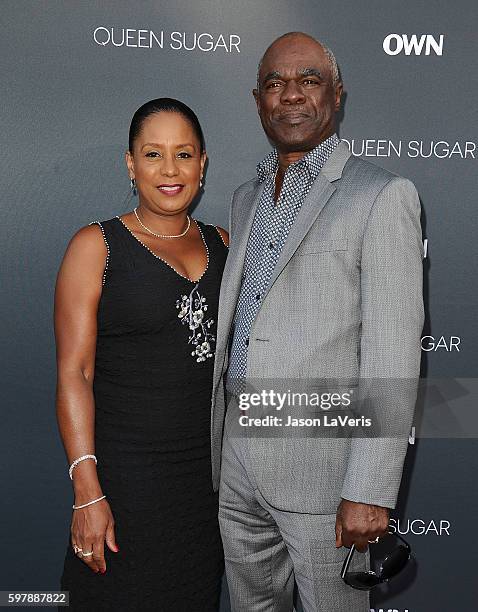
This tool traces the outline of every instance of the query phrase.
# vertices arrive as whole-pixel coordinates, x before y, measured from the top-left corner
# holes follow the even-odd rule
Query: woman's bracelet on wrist
[[[106,498],[106,495],[103,495],[103,496],[81,505],[75,505],[75,504],[71,507],[75,510],[76,510],[87,507]]]
[[[97,465],[97,459],[95,455],[91,454],[87,454],[78,458],[73,461],[69,468],[69,475],[71,480],[73,480],[73,477],[72,473],[74,468],[82,461],[86,459],[92,459],[95,461],[95,465]]]

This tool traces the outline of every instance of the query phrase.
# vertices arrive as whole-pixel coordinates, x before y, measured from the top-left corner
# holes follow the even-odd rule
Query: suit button
[[[245,345],[248,346],[249,346],[249,338],[248,336],[245,340]]]
[[[269,249],[272,249],[270,250],[274,249],[274,244],[275,243],[271,242],[269,244]]]
[[[261,294],[259,293],[257,294],[256,294],[255,298],[257,301],[260,300],[261,296]]]

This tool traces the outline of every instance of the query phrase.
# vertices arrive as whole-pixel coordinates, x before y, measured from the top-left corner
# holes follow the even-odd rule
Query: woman
[[[126,161],[133,190],[138,192],[139,204],[132,212],[82,228],[71,240],[59,272],[55,300],[55,323],[58,369],[57,414],[74,488],[74,509],[61,586],[70,592],[70,608],[84,612],[108,609],[122,610],[207,611],[217,607],[222,571],[222,552],[217,520],[217,496],[212,491],[210,457],[210,403],[219,287],[227,252],[227,232],[189,218],[188,209],[201,187],[206,155],[202,130],[194,112],[177,100],[162,98],[148,102],[137,110],[131,123]]]

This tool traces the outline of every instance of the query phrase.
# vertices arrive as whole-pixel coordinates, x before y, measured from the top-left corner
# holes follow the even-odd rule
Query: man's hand
[[[388,533],[389,525],[389,509],[383,507],[361,503],[354,502],[342,499],[337,510],[336,524],[335,528],[336,536],[336,547],[339,548],[342,546],[351,547],[353,543],[358,551],[363,552],[367,549],[368,542],[373,540]]]

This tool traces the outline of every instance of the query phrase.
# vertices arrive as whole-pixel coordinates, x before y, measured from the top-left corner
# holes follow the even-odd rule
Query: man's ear
[[[125,152],[125,160],[128,170],[130,178],[134,178],[135,174],[134,169],[134,162],[133,157],[129,150]]]
[[[258,112],[260,111],[260,98],[258,90],[254,88],[252,91],[256,104]]]
[[[343,85],[340,81],[336,86],[335,91],[335,112],[339,112],[341,105],[341,97],[343,93]]]

